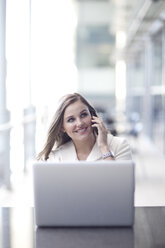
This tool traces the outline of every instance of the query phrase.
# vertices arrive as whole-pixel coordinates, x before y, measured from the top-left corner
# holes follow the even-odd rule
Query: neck
[[[81,160],[86,160],[86,159],[91,151],[95,143],[96,139],[94,135],[92,135],[92,137],[86,141],[82,142],[76,142],[74,143],[78,159]]]

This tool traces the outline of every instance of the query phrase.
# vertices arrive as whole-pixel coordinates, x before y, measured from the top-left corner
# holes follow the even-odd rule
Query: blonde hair
[[[38,155],[37,158],[39,160],[47,160],[49,157],[50,152],[51,152],[54,145],[58,148],[62,145],[66,143],[71,140],[71,139],[66,133],[62,131],[63,121],[64,113],[66,109],[69,105],[74,103],[80,100],[83,103],[88,107],[89,111],[92,116],[97,116],[96,110],[95,110],[83,96],[77,93],[72,93],[74,94],[68,94],[62,97],[58,108],[54,116],[51,124],[48,130],[47,139],[43,149]]]

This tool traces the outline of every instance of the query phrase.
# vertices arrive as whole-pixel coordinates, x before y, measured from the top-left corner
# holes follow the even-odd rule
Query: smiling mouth
[[[80,133],[80,134],[85,132],[87,130],[87,126],[86,128],[82,128],[75,131],[75,133]]]

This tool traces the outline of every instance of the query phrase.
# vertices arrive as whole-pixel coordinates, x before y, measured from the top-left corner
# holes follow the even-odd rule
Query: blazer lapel
[[[95,144],[92,150],[87,159],[87,161],[92,161],[101,160],[102,158],[102,154],[97,144],[97,142],[95,142]],[[108,134],[107,140],[109,148],[111,146],[113,137],[111,134]]]
[[[95,143],[88,157],[87,156],[87,161],[93,161],[102,159],[102,155],[99,148],[97,144],[97,142],[95,142]]]
[[[61,154],[62,161],[73,161],[78,160],[76,152],[75,147],[72,141],[71,141],[67,143],[63,145],[63,146],[60,152]],[[87,161],[94,161],[102,159],[102,154],[97,144],[97,142],[96,141],[91,151],[86,160]],[[113,137],[110,133],[107,138],[108,138],[108,145],[110,148],[112,141]]]
[[[73,161],[78,160],[77,157],[77,156],[76,152],[75,147],[72,141],[69,142],[63,145],[63,149],[61,149],[61,155],[62,161]]]

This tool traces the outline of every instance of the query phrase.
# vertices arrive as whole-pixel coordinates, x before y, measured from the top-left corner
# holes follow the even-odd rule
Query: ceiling
[[[152,34],[155,27],[159,28],[165,19],[164,10],[165,12],[165,0],[93,0],[75,0],[77,8],[78,22],[76,36],[76,60],[78,68],[103,67],[113,67],[117,59],[125,59],[135,52],[135,48],[139,48],[143,46],[144,40],[148,34]],[[156,21],[158,25],[154,25]],[[126,37],[123,36],[125,32]]]

